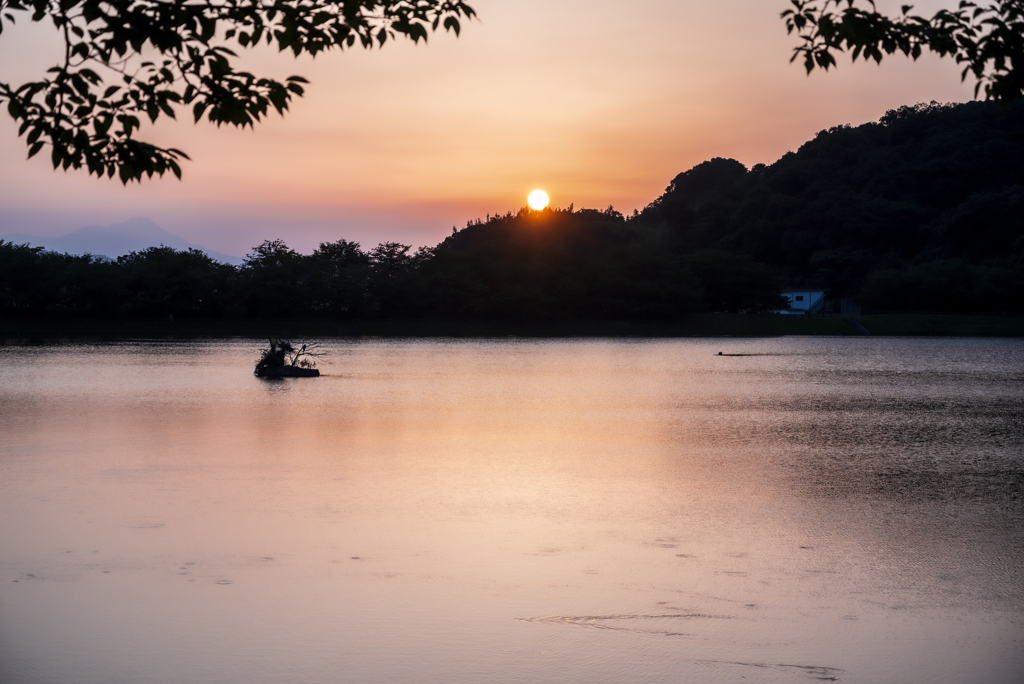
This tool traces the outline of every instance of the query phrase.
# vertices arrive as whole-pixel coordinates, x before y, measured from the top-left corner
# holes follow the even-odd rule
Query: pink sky
[[[432,245],[469,220],[524,207],[529,190],[545,188],[554,206],[641,208],[657,197],[676,174],[714,156],[734,157],[745,164],[770,163],[829,126],[877,120],[887,109],[923,101],[964,101],[972,98],[972,83],[961,84],[956,64],[927,55],[916,62],[891,56],[879,66],[840,59],[838,71],[806,75],[801,65],[788,63],[794,43],[779,19],[786,0],[471,0],[481,19],[465,25],[461,38],[436,33],[427,45],[389,44],[382,50],[337,52],[311,59],[263,51],[246,56],[249,69],[278,78],[300,73],[312,82],[284,119],[275,115],[254,130],[218,129],[182,114],[181,121],[158,125],[149,139],[185,150],[192,157],[180,182],[171,176],[124,187],[119,182],[51,169],[45,153],[25,162],[26,149],[6,112],[0,118],[0,231],[58,236],[87,224],[112,224],[139,214],[190,240],[226,254],[242,255],[265,239],[280,238],[305,253],[324,240],[353,239],[368,247],[385,240]],[[0,80],[19,83],[39,76],[54,60],[55,43],[49,29],[20,26],[0,36]],[[935,1],[916,3],[921,13],[956,3]],[[898,3],[877,3],[882,10],[893,10]]]

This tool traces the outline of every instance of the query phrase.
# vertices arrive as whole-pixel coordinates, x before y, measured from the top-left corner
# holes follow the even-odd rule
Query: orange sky
[[[554,206],[641,208],[658,196],[676,174],[714,156],[734,157],[745,164],[770,163],[830,125],[874,121],[891,107],[923,101],[970,100],[973,83],[961,84],[956,64],[927,55],[916,62],[893,56],[879,66],[840,59],[838,71],[807,76],[800,65],[788,63],[794,43],[777,16],[789,3],[777,0],[471,0],[481,19],[465,26],[461,37],[435,33],[428,45],[388,44],[383,50],[338,52],[311,59],[263,51],[246,56],[249,69],[271,76],[305,75],[312,83],[283,120],[275,115],[252,131],[227,130],[183,120],[156,127],[149,139],[185,150],[192,158],[180,182],[170,176],[124,188],[119,182],[51,170],[46,153],[25,162],[25,146],[5,112],[0,121],[0,234],[17,231],[54,237],[90,223],[119,223],[134,215],[147,216],[166,229],[218,251],[241,256],[264,239],[280,238],[306,253],[323,240],[356,239],[368,248],[383,240],[432,245],[468,220],[523,207],[530,189],[545,188]],[[41,74],[53,60],[55,44],[48,30],[20,26],[0,36],[0,79],[18,83]],[[917,2],[921,13],[955,2]],[[893,9],[898,3],[878,3],[881,10]]]

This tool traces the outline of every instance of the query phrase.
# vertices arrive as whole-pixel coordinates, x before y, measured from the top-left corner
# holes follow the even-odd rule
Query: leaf
[[[70,74],[73,87],[82,95],[87,95],[89,91],[88,85],[85,79],[78,73]]]
[[[200,37],[203,42],[206,43],[216,34],[216,20],[212,18],[201,16],[199,20],[201,27],[201,32]]]
[[[37,142],[32,145],[29,151],[27,158],[29,159],[36,155],[40,151],[45,144],[42,142]]]
[[[94,129],[97,135],[98,136],[103,137],[107,136],[109,129],[113,122],[113,118],[109,116],[94,119]]]

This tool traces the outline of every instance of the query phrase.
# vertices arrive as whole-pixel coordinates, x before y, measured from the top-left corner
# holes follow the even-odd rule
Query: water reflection
[[[268,382],[250,375],[255,342],[0,349],[0,668],[18,682],[647,681],[961,681],[1012,682],[1021,669],[1024,446],[1024,344],[1015,340],[786,339],[737,341],[490,341],[334,343],[320,379]]]

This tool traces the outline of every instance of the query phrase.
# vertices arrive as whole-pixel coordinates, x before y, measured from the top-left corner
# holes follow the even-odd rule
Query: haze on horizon
[[[111,225],[142,214],[169,231],[223,253],[241,255],[263,240],[278,238],[306,253],[320,242],[343,238],[371,245],[390,239],[417,245],[434,244],[470,219],[524,207],[528,191],[542,187],[556,206],[614,207],[627,213],[654,200],[676,174],[714,156],[732,157],[746,164],[771,163],[827,127],[877,120],[887,109],[918,102],[970,100],[973,83],[961,83],[957,64],[927,54],[916,62],[894,55],[878,65],[839,59],[839,70],[806,75],[801,65],[788,63],[795,41],[778,18],[787,0],[671,1],[543,0],[474,0],[480,19],[465,25],[461,37],[437,32],[426,46],[399,41],[373,51],[355,50],[299,59],[265,49],[250,53],[248,66],[257,74],[283,77],[300,73],[312,82],[284,119],[273,115],[254,130],[219,129],[205,122],[195,125],[183,110],[178,122],[157,125],[152,141],[185,150],[190,156],[181,183],[171,176],[128,186],[74,172],[53,171],[45,153],[25,162],[26,148],[6,112],[0,122],[0,232],[58,236],[89,224]],[[38,76],[55,61],[52,28],[23,25],[0,38],[0,77],[15,84]],[[922,14],[954,3],[931,0],[915,5]],[[897,12],[898,2],[879,2],[880,11]]]

